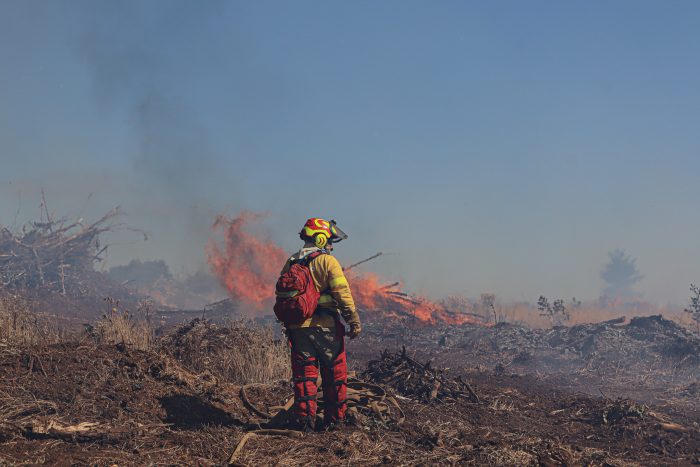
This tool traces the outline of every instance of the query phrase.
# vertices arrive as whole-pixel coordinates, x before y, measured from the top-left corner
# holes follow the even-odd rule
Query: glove
[[[351,322],[353,323],[349,323],[350,327],[350,329],[348,333],[348,337],[351,339],[354,339],[360,334],[361,330],[361,326],[359,322]]]

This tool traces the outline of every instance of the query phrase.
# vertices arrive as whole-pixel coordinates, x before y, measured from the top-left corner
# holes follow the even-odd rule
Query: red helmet
[[[330,222],[320,218],[312,218],[308,219],[300,232],[300,237],[304,240],[314,240],[317,246],[322,248],[328,243],[336,243],[349,237],[338,227],[333,219]]]

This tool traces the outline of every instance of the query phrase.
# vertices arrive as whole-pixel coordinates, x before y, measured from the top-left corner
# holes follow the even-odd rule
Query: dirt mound
[[[215,352],[221,349],[226,349],[232,347],[234,343],[244,341],[249,338],[249,330],[242,327],[224,327],[200,318],[196,318],[186,323],[179,326],[162,338],[161,347],[165,350],[169,350],[176,359],[184,359],[192,353],[194,349],[207,353]]]
[[[5,443],[0,463],[15,463],[37,449],[36,442],[53,443],[59,440],[67,444],[67,451],[78,450],[88,457],[106,449],[116,451],[112,459],[123,459],[132,456],[140,462],[152,462],[161,458],[163,439],[173,436],[173,430],[201,430],[210,425],[223,427],[244,425],[245,421],[239,419],[247,412],[237,400],[228,400],[227,387],[208,374],[194,375],[168,356],[152,352],[128,350],[122,346],[103,346],[78,342],[20,349],[0,348],[0,392],[4,395],[0,404],[0,440]],[[67,456],[65,452],[52,455],[45,453],[37,459],[43,462],[53,463]],[[217,441],[225,443],[229,434]]]
[[[47,417],[58,416],[65,420],[82,421],[130,419],[128,420],[145,423],[168,418],[178,418],[177,413],[169,411],[175,405],[158,402],[176,393],[183,397],[199,398],[218,385],[216,379],[207,375],[194,375],[166,356],[152,352],[128,350],[122,346],[100,346],[88,343],[70,343],[31,348],[1,351],[0,358],[3,391],[16,401],[16,406],[30,405],[44,401],[51,410],[40,410],[28,409],[23,417],[36,414]]]
[[[160,347],[161,351],[170,355],[191,371],[198,372],[207,371],[224,381],[232,383],[267,383],[290,377],[288,344],[274,338],[271,329],[247,326],[239,322],[232,322],[227,325],[218,325],[204,319],[197,318],[176,328],[162,339]]]

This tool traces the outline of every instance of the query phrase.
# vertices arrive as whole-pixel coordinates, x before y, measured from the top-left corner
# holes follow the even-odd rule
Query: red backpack
[[[310,262],[325,252],[319,251],[310,254],[299,260],[293,261],[287,271],[281,274],[276,284],[276,301],[273,309],[277,318],[285,324],[299,324],[312,316],[317,308],[320,292],[316,289],[309,266]]]

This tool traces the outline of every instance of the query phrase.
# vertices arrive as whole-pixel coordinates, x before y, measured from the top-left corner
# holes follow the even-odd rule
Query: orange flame
[[[400,284],[383,285],[377,275],[373,273],[361,274],[348,273],[348,280],[351,286],[352,292],[358,307],[366,311],[379,312],[393,316],[407,318],[412,318],[427,324],[436,324],[440,323],[449,324],[482,323],[473,316],[449,311],[444,307],[425,298],[410,295],[400,290]]]
[[[280,271],[287,257],[285,251],[270,241],[263,240],[244,229],[248,224],[258,222],[265,215],[245,211],[232,219],[228,218],[222,215],[218,215],[213,225],[214,231],[223,234],[223,245],[219,246],[216,242],[212,241],[207,245],[207,256],[212,271],[232,297],[261,308],[269,303],[274,298],[274,286]]]
[[[213,272],[232,297],[254,306],[259,309],[270,307],[274,298],[274,286],[283,265],[288,256],[283,249],[269,241],[264,241],[246,230],[247,225],[258,222],[264,215],[245,211],[232,219],[219,215],[212,228],[223,235],[223,249],[214,241],[210,242],[207,248],[208,260]],[[382,280],[375,273],[359,274],[349,271],[347,275],[357,307],[364,311],[383,315],[388,317],[411,318],[427,324],[445,323],[450,324],[479,323],[473,316],[451,312],[444,307],[429,300],[404,293],[400,289],[400,284],[384,285]]]

